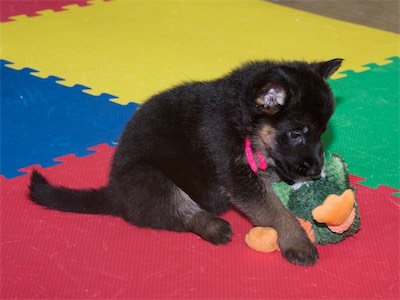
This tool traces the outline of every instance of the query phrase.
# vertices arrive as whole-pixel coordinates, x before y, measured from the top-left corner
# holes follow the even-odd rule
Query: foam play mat
[[[1,1],[1,51],[0,62],[1,122],[0,183],[1,187],[0,222],[1,238],[0,299],[41,299],[66,298],[83,299],[311,299],[400,299],[400,37],[396,34],[332,19],[259,0],[233,1],[135,1],[131,0],[95,1],[7,1]],[[347,163],[357,195],[361,219],[361,229],[356,235],[338,244],[318,247],[320,261],[314,267],[298,267],[285,261],[278,252],[267,254],[251,251],[243,241],[252,224],[233,209],[221,216],[233,225],[233,241],[225,246],[213,246],[193,234],[140,229],[114,217],[70,214],[44,209],[26,200],[30,172],[34,167],[55,183],[76,188],[95,188],[106,184],[110,162],[123,127],[150,95],[184,81],[214,79],[246,61],[258,59],[285,59],[326,60],[337,57],[345,58],[343,68],[329,81],[336,98],[336,111],[323,138],[326,152],[341,154]]]

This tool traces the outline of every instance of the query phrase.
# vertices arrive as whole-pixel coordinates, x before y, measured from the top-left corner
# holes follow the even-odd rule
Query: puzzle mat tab
[[[57,164],[53,158],[70,153],[74,153],[81,156],[90,153],[86,148],[101,143],[116,144],[125,124],[137,109],[138,105],[131,103],[125,106],[108,101],[114,97],[110,95],[93,96],[82,92],[86,87],[78,86],[68,88],[56,83],[58,78],[54,77],[43,79],[30,75],[36,71],[30,69],[16,70],[8,68],[9,63],[0,59],[0,67],[2,78],[6,78],[3,83],[0,91],[1,105],[1,149],[0,162],[1,174],[8,178],[20,175],[17,169],[35,164],[41,164],[44,168]]]
[[[183,81],[209,79],[222,75],[241,62],[253,59],[330,59],[338,56],[346,59],[343,69],[364,70],[361,66],[367,62],[384,63],[383,58],[399,54],[399,35],[335,20],[261,1],[252,0],[232,2],[222,1],[139,1],[121,0],[108,2],[94,1],[91,6],[81,7],[71,6],[63,14],[45,10],[42,17],[28,18],[16,18],[16,22],[1,23],[4,42],[2,46],[2,57],[15,63],[15,68],[30,67],[41,71],[36,75],[43,77],[53,75],[65,79],[60,83],[71,87],[78,83],[92,88],[88,93],[97,94],[104,92],[120,97],[115,101],[122,103],[134,101],[140,103],[154,93]]]
[[[231,223],[234,231],[233,241],[225,246],[217,247],[205,242],[193,234],[140,229],[114,217],[62,213],[45,209],[27,201],[26,197],[29,175],[6,180],[0,178],[2,188],[0,225],[2,229],[1,241],[2,255],[1,298],[102,298],[151,299],[155,298],[174,299],[193,298],[216,299],[240,298],[244,299],[268,297],[272,299],[283,298],[329,298],[342,299],[375,297],[385,299],[398,299],[399,295],[399,242],[399,199],[392,196],[393,190],[384,187],[372,189],[356,184],[362,223],[361,229],[355,236],[335,245],[317,246],[321,257],[318,264],[311,268],[298,267],[285,262],[279,252],[264,254],[250,250],[244,243],[244,237],[252,225],[235,211],[230,211],[222,216]],[[56,159],[63,164],[44,169],[36,167],[54,183],[76,188],[98,187],[106,183],[110,162],[114,149],[107,145],[99,145],[89,149],[95,153],[82,157],[68,155]],[[353,181],[361,180],[352,177]]]
[[[70,5],[74,4],[75,5],[83,6],[88,5],[88,1],[84,0],[53,0],[49,1],[37,0],[0,0],[0,22],[13,21],[13,17],[22,15],[31,17],[35,16],[39,16],[38,12],[45,10],[52,10],[55,12],[63,11],[63,6]]]

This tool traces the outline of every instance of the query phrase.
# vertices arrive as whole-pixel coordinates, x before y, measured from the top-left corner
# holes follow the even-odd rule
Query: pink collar
[[[245,142],[245,154],[249,165],[253,172],[256,173],[260,170],[265,170],[267,169],[267,165],[266,161],[264,157],[261,153],[260,151],[256,150],[255,153],[257,155],[258,161],[258,165],[254,157],[253,151],[251,145],[251,141],[250,137],[246,137]]]

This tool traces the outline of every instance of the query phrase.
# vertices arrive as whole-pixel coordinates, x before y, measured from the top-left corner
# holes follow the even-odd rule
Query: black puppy
[[[213,244],[225,244],[232,238],[231,225],[217,216],[233,205],[249,218],[255,226],[271,226],[278,231],[280,248],[283,256],[292,263],[303,265],[313,265],[318,259],[318,252],[296,219],[281,203],[272,190],[271,182],[280,179],[290,183],[320,177],[323,160],[323,154],[320,139],[334,110],[333,96],[325,80],[340,67],[342,59],[335,59],[330,61],[317,63],[293,62],[251,62],[218,80],[184,84],[154,96],[140,108],[124,130],[114,157],[108,185],[98,190],[75,190],[50,185],[44,177],[37,172],[32,173],[29,197],[35,202],[49,208],[71,212],[116,215],[135,225],[177,231],[193,232]]]

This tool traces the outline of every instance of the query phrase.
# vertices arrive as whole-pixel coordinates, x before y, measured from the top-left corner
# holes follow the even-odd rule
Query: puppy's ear
[[[320,76],[326,80],[337,71],[340,67],[342,63],[343,59],[339,58],[337,58],[329,61],[317,63],[315,63],[311,65],[316,71]]]
[[[268,84],[257,93],[256,104],[259,110],[260,110],[264,113],[270,114],[274,114],[280,111],[285,104],[287,99],[287,93],[284,88],[277,84]]]

